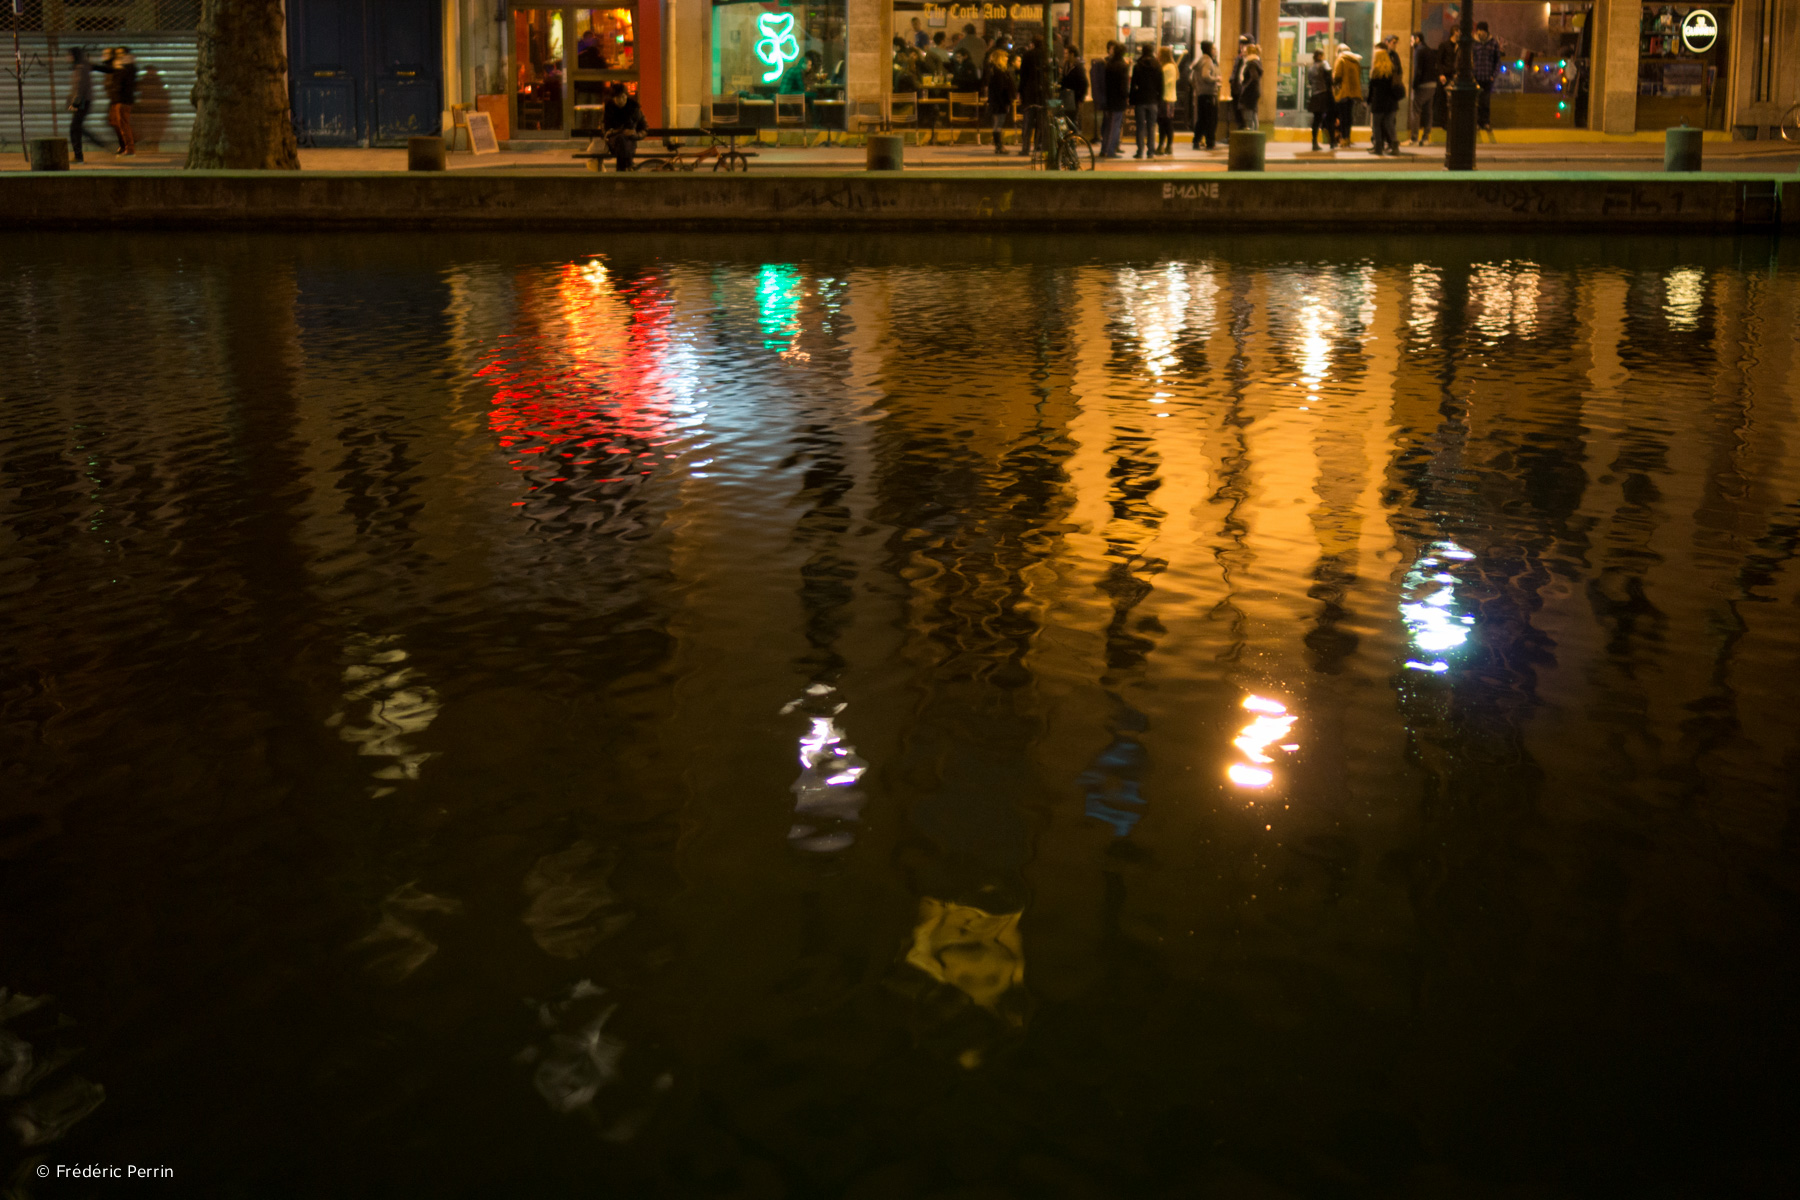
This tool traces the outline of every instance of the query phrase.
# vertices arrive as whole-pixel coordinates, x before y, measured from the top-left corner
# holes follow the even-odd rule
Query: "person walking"
[[[992,138],[995,155],[1004,154],[1003,138],[1005,129],[1011,126],[1013,104],[1018,95],[1017,85],[1010,69],[1010,58],[1004,47],[996,47],[989,56],[984,81],[987,94],[987,108],[992,124]]]
[[[1105,122],[1102,143],[1102,157],[1117,158],[1122,152],[1122,137],[1125,114],[1129,104],[1131,70],[1125,60],[1123,47],[1110,42],[1111,50],[1105,68]]]
[[[1263,72],[1259,44],[1252,42],[1246,48],[1238,88],[1234,89],[1233,102],[1239,128],[1247,130],[1257,130],[1259,126],[1258,109]]]
[[[87,58],[85,49],[77,47],[69,51],[71,77],[66,107],[70,113],[69,139],[74,163],[84,162],[84,143],[91,142],[97,149],[104,149],[104,144],[98,137],[87,130],[85,124],[93,99],[92,67]]]
[[[1203,141],[1206,150],[1216,149],[1216,136],[1218,120],[1218,91],[1219,75],[1212,41],[1203,41],[1200,45],[1200,52],[1191,73],[1194,102],[1193,133],[1193,148],[1200,149]]]
[[[119,143],[116,155],[135,156],[135,138],[130,119],[131,108],[135,102],[137,71],[135,60],[128,48],[118,47],[108,51],[105,59],[93,67],[106,75],[106,87],[109,102],[108,123],[115,130]]]
[[[1337,58],[1332,69],[1332,93],[1336,106],[1336,119],[1339,143],[1347,147],[1353,143],[1353,122],[1356,103],[1363,99],[1362,59],[1348,45],[1340,43]]]
[[[1412,87],[1409,106],[1409,145],[1422,146],[1429,143],[1432,129],[1433,110],[1437,87],[1436,54],[1426,43],[1423,31],[1415,31],[1411,36],[1411,73]]]
[[[1171,49],[1165,46],[1158,51],[1161,77],[1161,99],[1157,116],[1158,143],[1156,154],[1172,157],[1174,136],[1174,115],[1179,86],[1180,74]]]
[[[1478,87],[1477,104],[1477,129],[1492,134],[1491,117],[1491,102],[1500,61],[1501,51],[1499,42],[1490,35],[1486,21],[1477,22],[1471,52],[1473,78]]]
[[[1395,129],[1398,108],[1405,91],[1396,48],[1389,42],[1376,48],[1372,60],[1367,102],[1371,117],[1371,154],[1399,153]]]
[[[1306,70],[1307,107],[1311,117],[1312,151],[1320,151],[1319,139],[1322,130],[1325,135],[1330,149],[1335,150],[1337,143],[1334,118],[1335,106],[1332,83],[1332,68],[1325,62],[1323,49],[1312,51],[1312,61]]]
[[[1045,94],[1043,77],[1047,52],[1041,35],[1032,35],[1020,59],[1018,82],[1018,94],[1024,118],[1024,126],[1021,132],[1021,156],[1031,157],[1037,136],[1042,133],[1041,124],[1048,114],[1044,111],[1050,98]]]

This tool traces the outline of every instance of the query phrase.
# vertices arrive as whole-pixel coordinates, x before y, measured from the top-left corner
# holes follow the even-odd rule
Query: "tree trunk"
[[[203,0],[198,40],[197,77],[192,99],[197,110],[186,165],[190,169],[298,169],[296,142],[291,120],[286,79],[284,3],[280,0]]]

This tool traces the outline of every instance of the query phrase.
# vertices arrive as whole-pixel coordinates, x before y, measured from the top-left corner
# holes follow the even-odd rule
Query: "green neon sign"
[[[762,37],[754,47],[757,57],[771,69],[762,78],[763,83],[772,83],[781,77],[787,66],[799,57],[799,46],[793,31],[795,17],[790,13],[763,13],[758,17],[757,28]]]

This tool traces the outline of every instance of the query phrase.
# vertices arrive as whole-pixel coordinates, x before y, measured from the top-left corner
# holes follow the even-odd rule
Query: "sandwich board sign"
[[[493,130],[491,114],[483,112],[472,112],[467,114],[466,121],[469,133],[470,147],[473,154],[498,153],[499,147]]]

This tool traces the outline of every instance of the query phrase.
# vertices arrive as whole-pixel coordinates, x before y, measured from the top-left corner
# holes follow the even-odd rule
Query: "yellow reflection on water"
[[[993,1011],[1007,991],[1023,981],[1023,949],[1018,927],[1023,912],[992,914],[977,907],[925,897],[921,899],[919,919],[906,961],[936,979],[955,987],[981,1007]]]
[[[1289,740],[1296,719],[1282,702],[1252,693],[1244,698],[1240,706],[1253,716],[1232,743],[1247,761],[1230,763],[1226,772],[1228,779],[1235,785],[1246,788],[1262,788],[1274,783],[1274,774],[1269,765],[1276,760],[1269,752],[1272,747],[1290,753],[1298,749],[1298,744]]]

